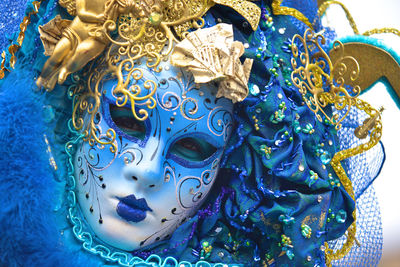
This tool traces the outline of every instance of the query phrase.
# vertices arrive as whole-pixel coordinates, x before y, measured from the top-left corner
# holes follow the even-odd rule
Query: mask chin
[[[147,80],[153,80],[158,87],[154,97],[157,103],[154,109],[147,109],[148,118],[142,122],[132,115],[132,103],[128,102],[123,108],[116,105],[113,90],[118,80],[109,79],[104,82],[102,90],[104,94],[101,105],[101,113],[98,117],[97,125],[103,134],[110,128],[116,132],[115,144],[117,149],[113,154],[109,149],[97,145],[91,146],[86,142],[79,144],[74,160],[77,199],[83,215],[94,233],[102,242],[122,250],[131,251],[151,245],[160,240],[168,239],[176,228],[196,213],[206,198],[216,178],[221,157],[230,134],[233,123],[233,105],[231,100],[215,97],[216,89],[214,84],[203,85],[199,87],[195,85],[191,74],[166,62],[161,62],[162,72],[156,72],[146,67],[142,67],[143,77],[134,83],[142,88]],[[134,110],[138,112],[144,106],[135,106]]]

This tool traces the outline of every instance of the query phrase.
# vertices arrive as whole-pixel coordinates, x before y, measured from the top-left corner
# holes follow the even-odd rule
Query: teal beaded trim
[[[122,266],[140,266],[183,267],[229,267],[227,266],[237,267],[242,266],[237,264],[231,265],[220,263],[213,264],[206,261],[199,261],[194,265],[186,261],[178,262],[174,257],[170,256],[163,260],[160,256],[153,254],[145,260],[126,252],[120,251],[114,251],[104,245],[96,244],[96,242],[93,238],[91,233],[85,231],[85,225],[82,221],[80,215],[79,208],[77,205],[76,195],[74,191],[76,184],[74,175],[73,156],[74,147],[76,147],[79,142],[84,136],[73,130],[71,119],[68,123],[69,131],[76,136],[65,145],[65,151],[68,156],[68,163],[67,165],[68,171],[66,187],[67,191],[68,218],[71,222],[73,226],[72,229],[76,238],[81,241],[84,249],[92,254],[99,255],[105,260],[109,262],[115,262]]]

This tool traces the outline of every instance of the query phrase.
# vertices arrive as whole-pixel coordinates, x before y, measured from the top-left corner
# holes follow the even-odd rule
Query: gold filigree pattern
[[[315,113],[318,120],[322,122],[322,117],[324,117],[338,129],[340,129],[342,120],[347,116],[350,109],[354,104],[354,99],[359,95],[361,90],[358,85],[350,88],[346,85],[346,81],[353,82],[358,78],[360,71],[357,61],[352,56],[344,56],[344,48],[342,43],[335,41],[332,48],[341,55],[336,62],[332,63],[329,57],[322,48],[321,45],[325,44],[325,39],[322,35],[314,33],[309,29],[304,32],[304,38],[297,34],[293,37],[292,44],[292,49],[293,57],[291,61],[293,70],[291,77],[294,85],[298,87],[304,101],[311,110]],[[326,107],[334,103],[334,107],[339,110],[347,109],[346,113],[340,119],[338,113],[330,115],[330,111],[326,111]],[[303,51],[300,51],[300,46]]]
[[[110,19],[106,20],[103,25],[91,28],[88,34],[92,37],[103,38],[110,43],[103,61],[107,66],[106,70],[102,69],[100,74],[98,70],[92,70],[88,72],[88,82],[83,86],[73,88],[72,94],[79,94],[74,101],[73,126],[78,130],[82,130],[85,140],[92,145],[111,145],[110,150],[115,153],[115,132],[109,130],[103,135],[96,123],[96,115],[99,109],[102,92],[99,84],[108,72],[119,80],[111,94],[116,98],[116,106],[123,106],[130,102],[132,113],[137,120],[145,120],[148,116],[148,111],[156,106],[156,101],[154,97],[157,87],[156,83],[150,80],[144,81],[140,87],[136,82],[143,78],[143,72],[135,66],[140,60],[145,61],[147,66],[155,71],[161,71],[159,64],[162,59],[166,59],[170,54],[175,43],[184,38],[190,29],[198,29],[204,26],[204,21],[202,17],[213,5],[218,4],[225,5],[233,8],[248,20],[254,30],[256,28],[262,11],[253,3],[241,0],[229,1],[194,0],[146,0],[141,3],[141,14],[131,13],[120,15],[117,21]]]
[[[83,140],[88,142],[92,146],[96,145],[103,149],[105,145],[110,145],[110,151],[115,154],[117,150],[115,142],[116,132],[111,128],[108,129],[105,134],[102,133],[102,129],[98,125],[97,116],[99,116],[98,112],[100,107],[100,99],[102,94],[99,90],[99,83],[106,73],[101,73],[96,69],[87,73],[89,74],[86,82],[84,82],[77,77],[78,80],[76,84],[70,88],[69,95],[73,96],[73,105],[72,124],[75,129],[82,132],[83,136]],[[94,88],[92,85],[94,83]]]
[[[362,126],[358,127],[358,138],[363,139],[369,137],[368,141],[357,146],[336,153],[330,163],[341,183],[352,199],[355,201],[353,186],[344,169],[341,163],[343,160],[367,151],[377,144],[381,138],[382,130],[382,125],[380,112],[372,107],[367,103],[357,98],[361,90],[359,85],[352,87],[347,84],[354,84],[360,74],[360,68],[358,63],[352,56],[344,54],[344,46],[338,41],[334,42],[333,49],[340,55],[334,63],[320,46],[326,43],[322,35],[313,33],[311,30],[307,30],[303,37],[295,35],[292,41],[292,54],[293,52],[292,65],[293,69],[292,76],[292,82],[299,90],[303,97],[304,101],[307,105],[315,114],[318,120],[322,121],[323,116],[339,130],[341,121],[347,116],[351,108],[355,108],[365,113],[369,116]],[[331,266],[331,261],[340,259],[346,255],[350,250],[356,238],[356,209],[352,214],[354,221],[347,231],[347,239],[341,248],[335,251],[328,247],[328,243],[325,243],[326,248],[325,253],[327,266]],[[337,111],[344,110],[345,114],[341,117],[336,113],[330,117],[331,111],[326,109],[334,107]]]

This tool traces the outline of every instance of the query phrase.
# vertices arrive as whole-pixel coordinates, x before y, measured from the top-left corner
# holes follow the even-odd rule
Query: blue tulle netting
[[[370,150],[365,153],[347,159],[343,164],[353,184],[356,200],[357,231],[356,236],[357,240],[348,254],[343,258],[333,263],[334,266],[377,266],[382,255],[383,239],[381,216],[380,209],[373,185],[374,180],[380,173],[385,157],[384,148],[381,142]],[[364,113],[359,111],[355,108],[352,108],[348,116],[342,123],[342,128],[339,133],[340,146],[341,150],[351,148],[366,142],[355,137],[354,132],[355,128],[362,124],[367,117]],[[335,249],[341,248],[346,239],[345,235],[343,237],[334,241],[330,242],[330,246]]]

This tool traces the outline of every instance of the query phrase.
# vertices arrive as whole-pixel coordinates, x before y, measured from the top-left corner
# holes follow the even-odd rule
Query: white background
[[[382,141],[384,144],[386,152],[386,162],[379,177],[374,184],[380,205],[382,217],[384,241],[383,256],[380,266],[392,266],[400,267],[400,124],[400,111],[382,84],[377,84],[374,88],[361,97],[372,105],[378,109],[381,105],[386,109],[383,113],[383,134]],[[395,28],[400,30],[400,0],[342,0],[341,2],[349,9],[361,33],[374,28],[390,27]],[[352,35],[352,31],[343,12],[339,7],[333,7],[328,11],[324,23],[332,26],[337,32],[339,37]],[[381,34],[373,36],[382,40],[400,54],[400,37],[392,34]]]

